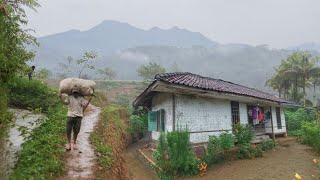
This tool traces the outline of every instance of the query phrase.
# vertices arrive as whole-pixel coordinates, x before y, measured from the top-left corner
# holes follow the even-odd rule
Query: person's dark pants
[[[69,135],[70,136],[73,129],[73,132],[76,136],[80,131],[82,117],[76,116],[78,117],[67,117],[67,124],[66,131],[67,135]]]

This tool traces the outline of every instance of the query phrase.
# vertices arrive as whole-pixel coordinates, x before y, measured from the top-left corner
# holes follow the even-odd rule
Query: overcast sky
[[[139,28],[148,29],[155,26],[166,29],[176,26],[201,33],[213,40],[222,43],[244,43],[254,45],[267,44],[271,47],[280,48],[291,46],[306,42],[320,42],[320,0],[40,0],[41,7],[35,12],[28,10],[29,27],[36,30],[36,36],[42,36],[65,31],[72,29],[87,30],[105,20],[115,20],[128,23]]]

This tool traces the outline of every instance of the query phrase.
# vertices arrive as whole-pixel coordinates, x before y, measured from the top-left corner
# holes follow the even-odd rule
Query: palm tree
[[[287,59],[282,61],[280,67],[276,70],[276,74],[272,78],[268,80],[266,84],[271,87],[278,90],[279,93],[285,89],[283,93],[288,95],[290,88],[287,88],[291,86],[291,97],[295,102],[299,102],[299,88],[302,88],[303,102],[304,106],[306,106],[306,88],[310,86],[310,82],[312,79],[320,77],[320,67],[316,66],[316,63],[318,59],[317,57],[312,57],[309,52],[296,52],[290,55],[289,55]]]
[[[286,71],[285,70],[285,74],[286,72],[290,74],[291,73],[298,78],[300,78],[303,92],[303,100],[304,108],[306,105],[306,89],[308,86],[308,81],[309,81],[313,78],[318,77],[320,74],[320,67],[316,67],[317,58],[312,58],[311,54],[308,52],[297,52],[292,54],[292,55],[288,57],[288,61],[291,63],[292,67]]]

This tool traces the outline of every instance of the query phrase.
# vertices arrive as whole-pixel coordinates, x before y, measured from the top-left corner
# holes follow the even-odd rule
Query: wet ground
[[[311,160],[320,158],[314,153],[310,147],[299,143],[294,140],[290,140],[292,141],[280,142],[279,146],[273,150],[266,152],[262,158],[256,158],[253,160],[238,160],[225,163],[227,164],[219,165],[215,166],[208,169],[204,177],[183,178],[193,180],[197,179],[202,180],[210,180],[214,179],[219,180],[285,180],[290,180],[294,179],[295,172],[302,176],[302,179],[306,180],[319,179],[320,177],[320,169],[314,165]]]
[[[34,123],[40,118],[44,117],[43,115],[39,114],[34,114],[33,112],[25,110],[17,109],[12,109],[11,107],[10,111],[14,113],[15,122],[14,124],[15,126],[5,129],[0,129],[1,133],[0,138],[0,175],[1,179],[8,179],[8,175],[15,164],[17,160],[18,155],[21,149],[21,146],[24,141],[23,137],[19,135],[21,133],[17,130],[19,126],[23,126],[27,127],[30,131],[36,127],[36,124],[31,124]]]
[[[144,162],[138,158],[137,151],[138,149],[147,144],[148,140],[148,138],[146,137],[144,138],[138,142],[129,146],[125,152],[124,155],[128,169],[133,180],[155,180],[159,179],[155,173],[153,171],[150,166],[147,165],[146,162]]]
[[[256,158],[252,160],[236,160],[227,162],[224,164],[216,165],[209,168],[203,177],[198,177],[200,176],[177,178],[181,180],[253,180],[293,180],[296,173],[298,173],[305,180],[320,180],[320,168],[311,163],[313,159],[320,159],[320,156],[313,151],[311,147],[302,144],[298,142],[293,138],[280,138],[278,141],[279,145],[273,150],[265,152],[263,158]],[[137,160],[135,153],[136,148],[140,148],[147,143],[145,142],[140,142],[129,148],[126,154],[126,159],[129,169],[133,174],[135,179],[150,180],[157,179],[157,178],[151,169],[147,167],[145,162]],[[148,153],[145,154],[150,158]]]
[[[94,169],[97,165],[93,147],[90,143],[89,138],[90,134],[93,130],[94,126],[99,118],[100,108],[95,107],[90,104],[82,120],[80,133],[78,134],[78,138],[77,142],[78,146],[78,150],[66,151],[66,174],[62,177],[58,179],[70,180],[77,179],[77,180],[82,179],[94,179]]]

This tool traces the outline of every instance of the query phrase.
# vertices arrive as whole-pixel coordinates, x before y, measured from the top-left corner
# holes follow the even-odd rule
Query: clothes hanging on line
[[[259,111],[260,111],[259,107],[253,107],[253,125],[255,125],[259,124]]]
[[[265,113],[265,116],[264,123],[267,123],[271,118],[271,112],[269,111]]]
[[[252,109],[249,109],[248,112],[248,116],[251,117],[252,117],[253,114]]]

